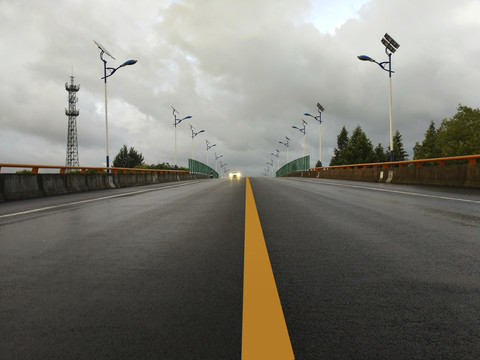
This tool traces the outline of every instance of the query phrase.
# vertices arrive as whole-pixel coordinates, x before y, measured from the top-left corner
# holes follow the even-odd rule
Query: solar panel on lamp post
[[[321,115],[324,110],[325,110],[320,103],[317,103],[317,107],[318,109],[319,115],[315,116],[308,113],[304,113],[305,116],[308,116],[312,117],[319,122],[319,158],[320,166],[322,166],[322,161],[321,142],[321,128],[322,120]]]
[[[304,137],[303,146],[303,157],[305,157],[305,153],[306,139],[306,127],[307,123],[306,121],[302,119],[302,122],[303,128],[299,128],[296,126],[292,126],[292,128],[296,129],[303,133]]]
[[[279,165],[279,151],[280,150],[276,149],[276,153],[271,153],[271,155],[276,157],[277,159],[277,166],[278,170],[280,168]]]
[[[194,160],[194,138],[199,134],[205,132],[205,130],[201,130],[197,132],[195,132],[195,128],[194,126],[190,124],[190,126],[192,134],[192,160]]]
[[[278,142],[281,144],[285,146],[287,150],[286,165],[289,161],[289,143],[290,139],[289,138],[285,136],[286,140],[286,142],[285,143],[280,141]]]
[[[389,134],[390,142],[390,161],[393,162],[394,160],[393,130],[392,125],[392,73],[394,73],[391,68],[391,56],[400,46],[392,37],[385,33],[384,37],[381,41],[385,47],[385,51],[389,59],[388,61],[378,62],[372,58],[366,55],[357,56],[358,60],[364,61],[373,62],[380,66],[383,70],[389,72],[389,108],[390,130]]]
[[[216,169],[215,167],[215,169],[218,174],[218,159],[223,157],[223,155],[221,155],[217,156],[216,152],[214,152],[215,162]]]
[[[181,123],[184,120],[192,118],[192,116],[187,116],[181,119],[178,119],[176,115],[176,114],[180,114],[179,113],[172,105],[171,107],[173,111],[172,113],[174,117],[174,128],[175,126],[174,135],[174,152],[175,170],[179,169],[178,168],[177,163],[177,148],[176,133],[176,129],[177,125]]]
[[[104,59],[103,56],[105,54],[109,56],[115,60],[115,58],[100,44],[94,40],[94,42],[101,51],[100,54],[100,58],[104,65],[104,75],[101,79],[105,80],[104,81],[105,120],[105,135],[106,139],[105,143],[106,151],[106,164],[107,172],[109,172],[108,168],[109,168],[109,155],[108,132],[108,123],[107,90],[107,78],[111,76],[120,68],[131,65],[135,64],[138,60],[130,60],[126,61],[122,64],[116,68],[111,67],[107,67],[107,60]],[[107,69],[109,73],[107,75]]]
[[[216,144],[210,145],[208,144],[210,144],[208,140],[206,140],[206,144],[207,156],[207,161],[206,165],[208,166],[209,159],[208,158],[208,153],[209,149],[215,146],[216,146]]]

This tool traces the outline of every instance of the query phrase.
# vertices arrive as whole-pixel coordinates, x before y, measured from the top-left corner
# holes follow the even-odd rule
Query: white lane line
[[[152,189],[148,189],[135,191],[126,193],[108,196],[98,198],[83,200],[67,203],[51,206],[34,209],[13,213],[2,215],[0,215],[0,219],[4,218],[11,217],[33,213],[47,210],[56,209],[64,207],[92,202],[121,197],[137,194],[172,188],[189,185],[191,184],[198,183],[198,181],[193,182],[189,182],[188,184],[179,184],[160,187]]]
[[[314,181],[306,179],[296,181],[300,181],[307,182],[318,184],[323,184],[342,187],[356,188],[383,192],[396,193],[406,195],[421,197],[432,198],[470,203],[480,204],[480,200],[473,200],[457,198],[435,195],[426,194],[410,192],[396,190],[388,189],[383,189],[371,187],[355,185],[342,184],[334,183],[319,181]]]

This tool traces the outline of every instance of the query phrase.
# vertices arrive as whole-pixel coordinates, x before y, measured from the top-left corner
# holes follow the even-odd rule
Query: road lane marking
[[[91,199],[83,200],[67,203],[34,209],[17,212],[8,214],[0,215],[0,219],[10,217],[18,216],[33,213],[49,210],[56,209],[64,207],[92,202],[121,197],[142,193],[154,191],[171,188],[188,185],[199,182],[197,181],[193,182],[189,182],[188,184],[179,184],[160,187],[152,189],[148,189],[119,194],[107,196]]]
[[[247,176],[246,181],[245,237],[244,265],[243,311],[242,328],[242,360],[262,359],[273,359],[277,360],[294,359],[294,355],[277,289],[266,246],[250,182]]]
[[[297,180],[295,181],[308,182],[318,184],[322,184],[343,187],[357,188],[375,191],[394,193],[413,196],[432,198],[470,203],[480,204],[480,200],[473,200],[458,198],[448,197],[437,195],[426,194],[411,192],[397,190],[387,189],[383,189],[371,187],[355,185],[342,184],[327,182],[319,181],[315,181],[304,179],[306,180]]]

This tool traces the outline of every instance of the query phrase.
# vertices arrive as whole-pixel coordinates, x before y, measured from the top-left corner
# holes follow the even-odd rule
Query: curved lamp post
[[[280,150],[276,149],[276,153],[271,153],[271,155],[276,157],[277,159],[277,166],[278,170],[280,168],[279,165],[279,151]]]
[[[395,72],[391,70],[391,55],[397,50],[400,45],[392,38],[386,33],[381,41],[385,47],[385,51],[389,59],[388,61],[378,62],[367,55],[363,55],[357,56],[358,59],[364,61],[373,62],[380,66],[383,70],[389,72],[389,106],[390,128],[390,161],[393,162],[394,160],[393,130],[392,127],[392,84],[391,75]]]
[[[307,123],[306,121],[302,119],[302,122],[303,128],[299,128],[296,126],[292,126],[292,128],[296,129],[303,133],[304,137],[303,146],[303,157],[305,157],[305,153],[306,137],[306,127]]]
[[[208,167],[208,150],[213,147],[217,145],[216,144],[210,145],[208,144],[210,144],[208,140],[206,140],[206,144],[207,156],[207,164],[206,164]]]
[[[286,138],[286,142],[285,143],[280,141],[278,142],[281,144],[285,146],[286,146],[287,150],[287,154],[286,163],[290,162],[289,161],[289,143],[290,139],[288,137],[284,137]]]
[[[177,125],[181,123],[183,120],[192,118],[192,116],[187,116],[181,119],[178,119],[176,115],[176,114],[180,114],[179,113],[172,105],[171,107],[173,111],[172,113],[174,117],[174,124],[175,128],[174,135],[175,141],[174,139],[175,157],[175,169],[177,169],[178,168],[177,163],[177,148],[176,133],[176,129]]]
[[[125,66],[136,64],[137,60],[130,60],[126,61],[122,64],[116,68],[111,67],[107,67],[107,60],[104,59],[103,56],[105,54],[109,56],[115,60],[115,58],[100,44],[94,40],[94,42],[101,51],[100,54],[100,58],[104,64],[104,76],[100,79],[104,79],[104,86],[105,108],[105,129],[106,139],[105,143],[106,149],[106,167],[109,168],[109,156],[108,133],[108,120],[107,97],[107,78],[111,76],[119,69]],[[108,69],[108,74],[106,73]]]
[[[192,159],[194,159],[194,138],[199,134],[205,132],[205,130],[201,130],[197,132],[195,132],[195,128],[194,126],[190,124],[190,126],[192,134]]]
[[[315,116],[310,114],[311,113],[304,113],[305,116],[308,116],[313,118],[319,122],[319,157],[320,167],[322,163],[321,144],[321,126],[322,122],[321,115],[324,110],[326,110],[319,104],[321,103],[317,103],[317,106],[319,115]]]
[[[215,169],[218,174],[218,159],[223,157],[223,155],[221,155],[217,156],[216,152],[214,152],[215,160],[215,164],[216,168]]]
[[[272,167],[271,176],[272,177],[274,177],[274,161],[272,158],[269,163],[266,164],[270,166],[269,167],[271,166]]]

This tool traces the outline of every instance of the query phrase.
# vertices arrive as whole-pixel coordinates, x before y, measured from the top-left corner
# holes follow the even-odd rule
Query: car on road
[[[229,176],[230,179],[235,179],[233,178],[240,179],[241,175],[242,174],[238,171],[232,171],[234,172],[229,172],[228,176]]]

